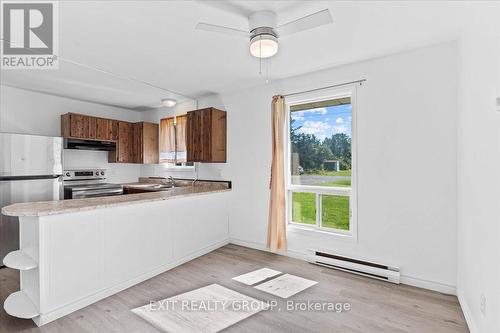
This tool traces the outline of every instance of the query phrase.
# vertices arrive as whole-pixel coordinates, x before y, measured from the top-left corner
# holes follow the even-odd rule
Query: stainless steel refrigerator
[[[62,174],[63,170],[62,161],[63,139],[59,137],[38,136],[6,133],[0,133],[0,208],[15,203],[55,200],[63,199]],[[10,252],[19,248],[19,225],[17,217],[6,216],[0,213],[0,266],[3,266],[3,258]]]

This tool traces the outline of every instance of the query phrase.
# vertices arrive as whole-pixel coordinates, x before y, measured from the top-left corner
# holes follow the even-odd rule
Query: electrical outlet
[[[497,97],[496,100],[496,110],[500,112],[500,97]]]
[[[484,294],[481,294],[480,299],[480,310],[483,315],[486,315],[486,298]]]

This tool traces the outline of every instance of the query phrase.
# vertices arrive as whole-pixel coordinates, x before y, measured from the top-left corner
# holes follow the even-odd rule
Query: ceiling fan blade
[[[283,36],[307,30],[324,25],[329,24],[333,22],[329,9],[325,9],[316,13],[308,15],[299,19],[290,22],[280,26],[274,29],[278,34],[278,36]]]
[[[227,34],[235,36],[249,37],[249,33],[245,31],[237,29],[216,25],[205,23],[199,23],[195,26],[197,30],[202,30],[221,33]]]

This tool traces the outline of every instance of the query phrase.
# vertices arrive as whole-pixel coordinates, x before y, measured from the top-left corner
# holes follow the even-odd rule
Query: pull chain
[[[271,62],[271,60],[269,57],[267,61],[266,72],[266,81],[265,81],[267,85],[269,82],[269,74]]]

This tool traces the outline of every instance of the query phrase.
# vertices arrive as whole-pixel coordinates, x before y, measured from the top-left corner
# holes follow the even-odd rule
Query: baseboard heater
[[[365,261],[341,256],[313,249],[308,250],[307,260],[314,264],[356,274],[389,282],[399,284],[400,282],[400,275],[399,268],[389,266]]]

